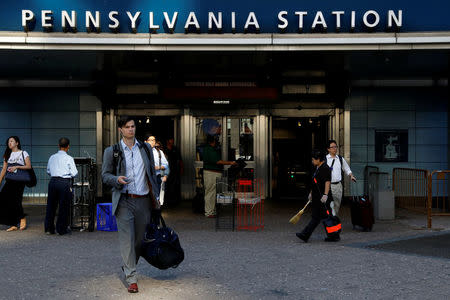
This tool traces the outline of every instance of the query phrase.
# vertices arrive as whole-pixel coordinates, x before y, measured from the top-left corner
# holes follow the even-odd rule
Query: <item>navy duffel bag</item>
[[[157,268],[160,269],[176,268],[184,259],[184,251],[181,247],[178,235],[170,228],[166,226],[164,220],[159,212],[152,212],[152,221],[147,226],[141,248],[141,255],[148,263]]]

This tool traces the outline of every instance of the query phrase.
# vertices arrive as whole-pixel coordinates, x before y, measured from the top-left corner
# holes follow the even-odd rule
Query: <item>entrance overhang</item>
[[[315,33],[293,34],[199,34],[194,36],[183,34],[147,34],[143,33],[133,34],[89,33],[72,33],[0,32],[0,49],[58,50],[96,50],[139,51],[301,51],[386,50],[450,49],[450,31],[440,32],[384,33],[339,33],[319,34]]]

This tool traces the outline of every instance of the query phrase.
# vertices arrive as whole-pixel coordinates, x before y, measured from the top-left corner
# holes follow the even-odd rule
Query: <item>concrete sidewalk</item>
[[[377,222],[372,232],[357,232],[352,230],[348,207],[342,209],[343,231],[340,243],[327,243],[322,240],[325,236],[322,226],[317,228],[309,243],[302,243],[295,235],[309,220],[309,214],[305,214],[297,226],[289,225],[288,220],[295,211],[292,207],[268,206],[265,216],[265,230],[257,232],[246,232],[214,231],[214,220],[192,214],[189,208],[166,211],[164,215],[167,223],[177,231],[186,254],[185,261],[176,269],[160,271],[141,260],[138,266],[140,293],[131,295],[127,293],[120,269],[121,263],[116,232],[75,232],[70,236],[46,236],[43,232],[43,207],[26,207],[30,225],[26,231],[5,233],[6,227],[0,226],[0,299],[229,299],[409,299],[447,299],[450,294],[450,260],[423,255],[413,255],[387,251],[367,246],[385,241],[396,241],[415,236],[430,236],[450,232],[450,218],[435,218],[432,223],[438,230],[425,230],[426,216],[399,210],[396,221]]]

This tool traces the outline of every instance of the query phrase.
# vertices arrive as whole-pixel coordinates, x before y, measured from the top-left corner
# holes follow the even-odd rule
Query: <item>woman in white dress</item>
[[[13,180],[6,178],[7,172],[17,172],[18,169],[26,170],[31,169],[31,163],[29,155],[26,151],[22,151],[19,137],[15,136],[12,136],[7,139],[6,145],[6,149],[3,156],[3,167],[0,176],[0,185],[5,178],[5,183],[0,195],[0,224],[11,226],[6,231],[24,230],[27,226],[26,217],[23,210],[22,203],[23,194],[25,186],[24,182]]]

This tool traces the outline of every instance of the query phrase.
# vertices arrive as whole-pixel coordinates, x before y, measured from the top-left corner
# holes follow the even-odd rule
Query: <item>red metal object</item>
[[[264,229],[264,189],[262,179],[256,179],[252,180],[248,179],[241,179],[237,181],[236,194],[237,201],[236,202],[236,230],[250,230],[254,231]]]

